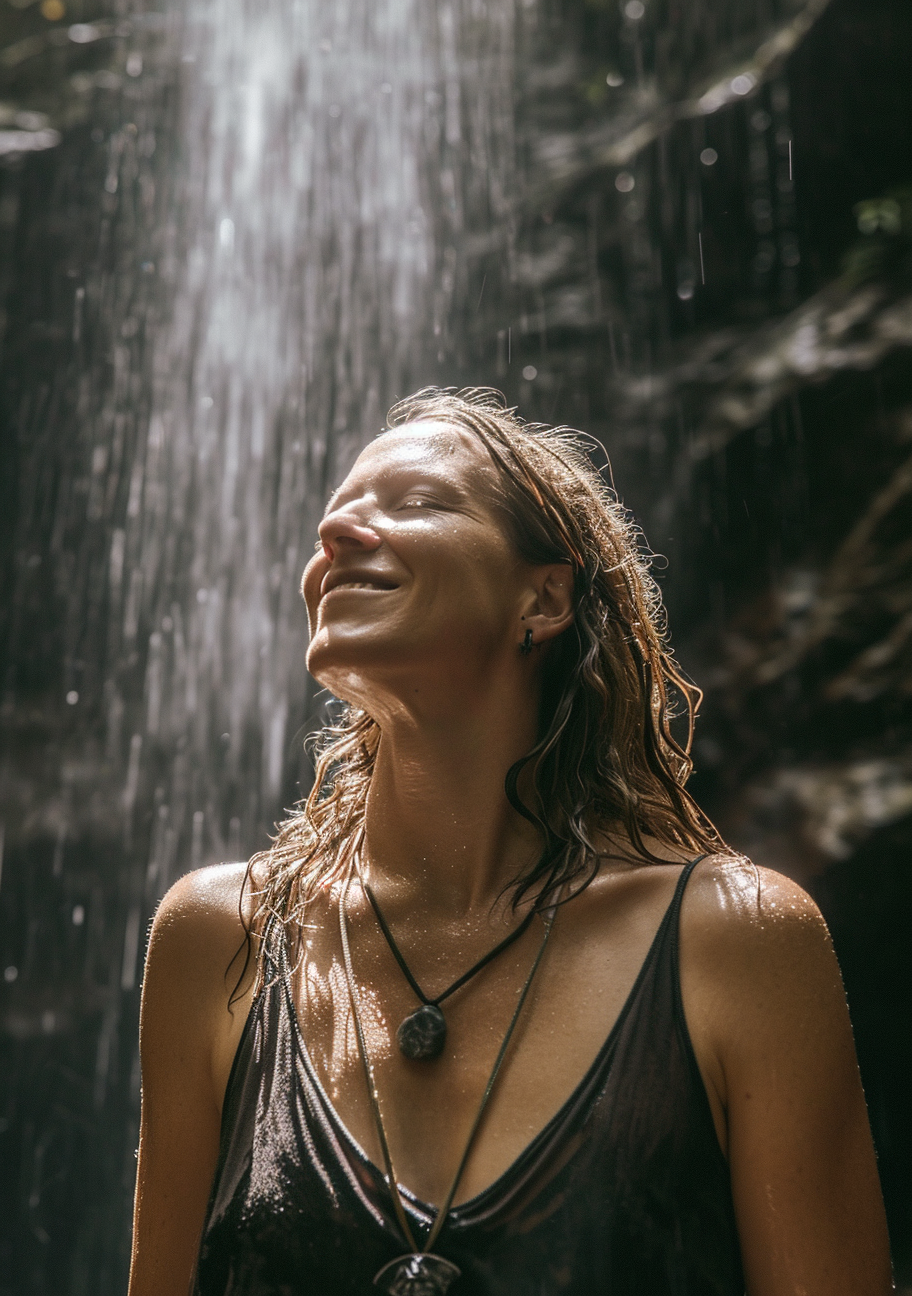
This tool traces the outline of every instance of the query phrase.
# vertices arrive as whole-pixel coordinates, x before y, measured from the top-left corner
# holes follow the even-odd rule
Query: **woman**
[[[883,1208],[840,978],[823,921],[807,894],[781,876],[755,869],[726,849],[683,789],[690,762],[670,730],[673,696],[692,718],[696,698],[663,646],[660,602],[631,526],[572,436],[522,425],[488,393],[427,391],[401,404],[330,500],[302,586],[312,629],[307,668],[349,707],[341,726],[327,735],[313,794],[250,867],[222,866],[187,875],[165,896],[153,927],[144,986],[142,1028],[143,1100],[131,1296],[342,1296],[380,1290],[403,1296],[558,1296],[882,1296],[892,1289]]]

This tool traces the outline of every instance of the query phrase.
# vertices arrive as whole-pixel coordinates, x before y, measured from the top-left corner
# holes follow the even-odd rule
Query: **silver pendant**
[[[450,1286],[461,1274],[461,1270],[453,1263],[435,1254],[416,1253],[398,1257],[382,1268],[374,1278],[373,1283],[389,1296],[444,1296]]]
[[[397,1032],[397,1041],[401,1052],[411,1060],[430,1060],[439,1057],[445,1044],[447,1030],[445,1018],[440,1008],[432,1004],[424,1004],[413,1012],[402,1021]]]

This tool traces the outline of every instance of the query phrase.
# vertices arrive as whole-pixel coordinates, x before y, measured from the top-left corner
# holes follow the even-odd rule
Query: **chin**
[[[368,703],[377,693],[380,679],[388,673],[391,664],[401,668],[402,658],[401,645],[398,651],[391,645],[385,644],[376,636],[361,634],[349,636],[329,635],[321,629],[310,643],[306,659],[307,669],[317,682],[343,701],[369,709]]]

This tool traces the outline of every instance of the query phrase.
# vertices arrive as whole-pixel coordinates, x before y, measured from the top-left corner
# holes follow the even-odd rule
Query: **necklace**
[[[423,1247],[419,1248],[413,1230],[406,1214],[383,1124],[378,1092],[361,1022],[347,930],[346,904],[355,869],[350,869],[339,904],[340,933],[347,985],[358,1046],[396,1218],[410,1252],[389,1262],[374,1277],[373,1284],[391,1296],[444,1296],[453,1281],[461,1275],[458,1266],[432,1252],[449,1212],[478,1130],[534,977],[543,957],[557,911],[553,907],[544,922],[544,934],[538,951],[523,986],[487,1082],[461,1158],[442,1205],[438,1209]]]
[[[534,918],[535,910],[531,910],[515,929],[440,994],[433,998],[426,995],[412,973],[394,938],[371,888],[362,877],[357,861],[355,866],[360,884],[371,905],[381,930],[392,953],[421,1006],[405,1017],[397,1031],[397,1043],[402,1054],[411,1060],[431,1060],[439,1057],[445,1045],[447,1026],[440,1004],[458,990],[524,934]]]

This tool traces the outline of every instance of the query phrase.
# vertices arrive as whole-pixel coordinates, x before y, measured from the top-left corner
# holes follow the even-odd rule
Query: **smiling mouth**
[[[353,581],[344,582],[333,585],[331,589],[327,591],[323,597],[339,591],[348,591],[355,590],[379,592],[387,592],[399,587],[393,584],[351,580]]]

